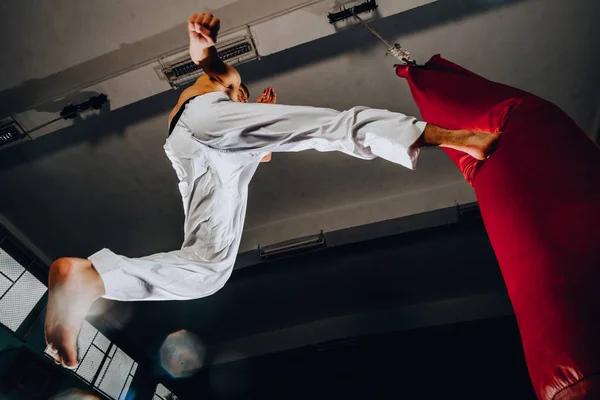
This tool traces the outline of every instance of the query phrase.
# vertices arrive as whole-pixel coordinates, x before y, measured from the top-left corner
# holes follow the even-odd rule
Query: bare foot
[[[49,275],[49,294],[45,325],[45,336],[51,354],[57,363],[62,364],[65,368],[73,369],[77,367],[79,363],[77,355],[77,339],[84,320],[92,304],[104,294],[104,286],[99,274],[93,267],[89,260],[74,258],[60,258],[52,264]]]
[[[501,135],[499,134],[491,134],[475,132],[465,131],[460,141],[455,145],[443,145],[443,147],[449,147],[466,153],[478,160],[486,160],[495,150]]]
[[[453,149],[464,152],[479,160],[485,160],[496,148],[500,135],[484,133],[474,132],[467,130],[448,130],[432,124],[427,124],[423,133],[416,143],[418,147],[433,146],[439,146]]]

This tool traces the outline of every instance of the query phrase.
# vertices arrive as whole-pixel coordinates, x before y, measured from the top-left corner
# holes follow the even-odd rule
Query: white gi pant
[[[231,275],[241,239],[247,203],[248,185],[262,158],[270,152],[291,152],[313,149],[320,151],[340,151],[358,158],[370,160],[378,156],[411,169],[415,167],[420,150],[414,145],[427,125],[411,117],[388,111],[358,107],[342,112],[329,109],[297,106],[239,103],[231,101],[227,94],[214,92],[200,96],[190,101],[165,145],[165,150],[177,173],[185,214],[184,242],[181,249],[140,258],[129,258],[104,249],[89,257],[102,279],[105,287],[105,298],[124,301],[147,300],[187,300],[209,296],[222,288]]]

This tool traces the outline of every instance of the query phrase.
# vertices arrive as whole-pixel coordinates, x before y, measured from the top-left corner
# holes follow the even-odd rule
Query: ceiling
[[[90,120],[79,121],[74,126],[0,153],[0,184],[9,195],[0,197],[1,212],[51,258],[66,254],[85,255],[105,246],[127,255],[138,256],[179,247],[182,235],[182,212],[174,174],[162,150],[167,116],[178,95],[173,90]],[[596,130],[599,100],[598,54],[588,50],[599,46],[599,28],[592,16],[600,6],[594,0],[581,0],[567,3],[556,0],[528,0],[505,2],[473,0],[459,2],[439,1],[374,23],[384,36],[400,41],[420,61],[437,52],[490,78],[522,88],[558,103],[590,134]],[[473,193],[441,151],[424,151],[418,171],[411,172],[381,160],[365,162],[339,154],[276,154],[272,163],[261,167],[252,182],[242,251],[286,239],[384,220],[473,201]],[[384,48],[363,29],[351,29],[239,67],[253,94],[270,84],[278,90],[280,103],[313,105],[343,109],[359,104],[419,114],[404,82],[392,75],[392,60],[383,56]],[[34,55],[40,44],[31,38],[11,50],[21,55],[22,78],[52,71],[26,72],[25,64],[36,64]],[[64,61],[71,52],[62,40],[51,45],[56,54],[46,51],[43,64],[53,64],[48,57],[65,62],[64,67],[82,60]],[[71,32],[74,15],[66,21],[53,21],[56,32]],[[86,15],[103,17],[110,31],[125,29],[118,18],[113,30],[105,14],[88,9]],[[109,35],[101,51],[110,51],[119,40]],[[170,16],[155,31],[177,24],[177,18]],[[123,41],[135,41],[134,30],[125,30]],[[101,37],[88,34],[83,23],[77,31],[101,41]],[[14,11],[25,12],[13,4]],[[182,10],[180,19],[190,11]],[[162,21],[155,12],[150,15]]]
[[[84,3],[73,0],[46,2],[40,0],[4,1],[0,6],[1,17],[0,34],[7,39],[0,42],[0,57],[3,73],[0,79],[0,90],[17,87],[28,81],[39,80],[84,64],[91,70],[100,68],[107,75],[138,61],[162,54],[161,50],[171,50],[187,43],[186,22],[190,14],[202,12],[212,12],[222,20],[222,32],[254,20],[307,2],[302,0],[180,0],[175,7],[172,2],[165,0],[141,0],[133,1],[109,0],[98,3]],[[106,57],[117,52],[119,57],[112,59]],[[70,79],[85,78],[80,75]]]
[[[172,90],[110,112],[78,121],[70,127],[0,152],[0,213],[49,258],[64,256],[86,256],[105,246],[128,256],[140,256],[180,247],[183,215],[174,172],[163,152],[168,114],[179,94]],[[523,88],[558,104],[594,138],[600,128],[600,53],[592,50],[600,48],[600,3],[595,0],[461,0],[441,0],[373,23],[389,40],[401,42],[420,62],[437,53],[491,79]],[[260,167],[251,184],[242,251],[286,239],[382,221],[474,201],[474,194],[441,150],[424,151],[417,171],[412,172],[381,160],[365,162],[340,154],[306,152],[295,154],[275,154],[271,163]],[[181,22],[197,10],[195,1],[181,1],[175,9],[169,1],[106,1],[93,6],[74,1],[48,2],[30,0],[0,3],[0,34],[5,38],[0,45],[2,72],[0,104],[3,108],[14,86],[32,82],[120,49],[127,49],[127,43],[150,42],[165,33],[186,39]],[[293,48],[239,67],[254,96],[265,86],[275,86],[281,104],[298,104],[345,109],[359,104],[419,115],[404,81],[395,77],[391,68],[393,60],[384,56],[384,49],[366,30],[355,28]],[[248,309],[265,305],[252,299],[251,293],[269,284],[266,280],[246,293],[238,285],[206,302],[202,309],[182,311],[181,319],[196,311],[222,319],[217,313],[233,305]],[[205,7],[224,11],[227,18],[247,18],[254,8],[252,0],[234,1],[204,1]],[[246,325],[218,325],[227,339],[275,328],[274,320],[244,320]],[[324,317],[299,308],[286,320],[289,325]],[[166,316],[181,309],[170,302],[159,306]],[[284,299],[274,295],[272,301],[292,302],[303,294],[298,290]],[[328,310],[330,315],[352,312],[348,308]],[[277,7],[276,1],[260,2],[261,7]]]

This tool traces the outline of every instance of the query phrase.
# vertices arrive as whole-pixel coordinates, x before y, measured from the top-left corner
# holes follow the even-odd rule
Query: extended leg
[[[221,160],[235,171],[249,169],[245,175],[251,177],[254,169],[258,166],[258,159],[246,166],[248,157],[224,154],[207,148],[185,133],[174,132],[164,148],[177,173],[185,213],[184,230],[184,242],[181,249],[140,258],[127,258],[104,249],[87,259],[63,258],[56,261],[51,268],[49,280],[49,298],[45,324],[46,340],[53,350],[55,360],[68,368],[75,368],[78,363],[76,341],[84,319],[94,301],[101,297],[122,301],[145,300],[187,300],[211,295],[223,286],[231,274],[240,241],[246,204],[245,194],[237,192],[238,185],[221,185],[219,181],[228,181],[225,176],[213,176],[214,170],[207,168],[209,153]]]
[[[212,93],[193,100],[184,114],[186,121],[185,126],[193,132],[195,138],[210,147],[231,152],[280,152],[313,149],[320,151],[340,151],[352,156],[365,159],[379,157],[411,169],[416,167],[420,146],[443,146],[466,152],[479,159],[484,159],[492,152],[499,137],[495,135],[473,132],[466,130],[450,130],[431,125],[400,113],[362,107],[357,107],[341,112],[335,110],[303,106],[290,106],[259,104],[245,104],[229,101],[224,93]]]

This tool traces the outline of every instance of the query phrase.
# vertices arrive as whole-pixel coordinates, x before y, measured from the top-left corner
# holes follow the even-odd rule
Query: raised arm
[[[201,67],[206,74],[213,80],[230,89],[234,89],[241,84],[241,79],[237,70],[231,66],[224,63],[218,56],[215,46],[220,26],[220,20],[211,14],[205,13],[191,15],[188,21],[188,30],[190,41],[189,50],[192,61],[197,65]]]

